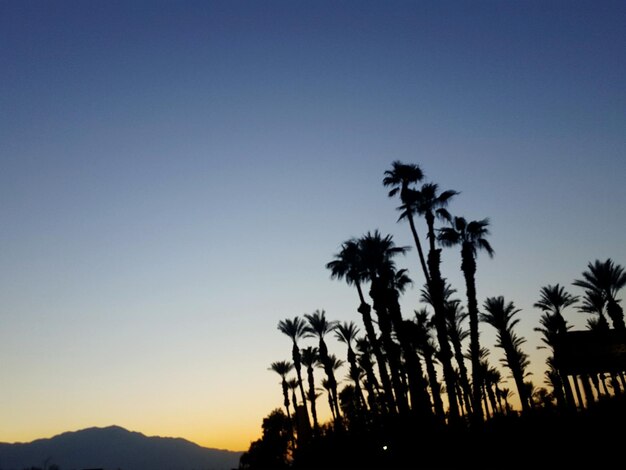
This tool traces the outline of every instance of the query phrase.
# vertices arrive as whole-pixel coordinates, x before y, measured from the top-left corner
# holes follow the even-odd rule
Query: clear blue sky
[[[324,308],[331,319],[360,321],[355,292],[330,277],[324,267],[345,239],[376,229],[393,235],[398,245],[411,244],[408,227],[401,223],[381,181],[394,159],[421,165],[428,180],[461,192],[448,209],[470,219],[490,218],[495,259],[479,256],[477,283],[480,304],[488,296],[503,295],[523,310],[519,333],[526,337],[536,385],[542,386],[545,354],[534,331],[541,313],[532,307],[543,285],[560,283],[580,295],[571,284],[592,260],[609,258],[626,266],[624,206],[626,202],[626,3],[602,1],[281,1],[94,1],[0,1],[0,378],[0,441],[22,441],[88,426],[118,424],[144,433],[186,437],[207,446],[244,450],[259,434],[262,417],[282,404],[278,376],[266,370],[271,362],[290,358],[290,341],[276,330],[278,320]],[[412,273],[417,285],[403,298],[404,316],[411,317],[422,283],[414,250],[398,263]],[[445,252],[442,271],[465,299],[458,252]],[[573,310],[565,315],[576,328],[584,328],[586,316]],[[495,335],[483,325],[482,340],[491,345]],[[342,346],[330,339],[333,352],[344,355]],[[492,348],[491,362],[497,365],[501,352]]]

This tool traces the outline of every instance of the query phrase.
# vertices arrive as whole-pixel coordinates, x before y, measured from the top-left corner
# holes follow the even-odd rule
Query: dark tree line
[[[559,342],[570,328],[563,313],[573,307],[589,315],[589,330],[626,332],[618,293],[626,284],[624,269],[610,259],[590,263],[573,285],[584,290],[582,297],[572,295],[560,284],[541,287],[535,306],[543,312],[536,331],[541,333],[543,346],[551,352],[546,362],[545,387],[537,387],[528,379],[529,357],[522,348],[526,340],[515,331],[520,311],[513,302],[501,296],[488,297],[480,304],[477,294],[476,277],[480,252],[495,256],[489,238],[489,218],[471,220],[450,214],[448,207],[459,192],[452,190],[441,191],[436,183],[426,182],[420,166],[395,161],[381,180],[390,197],[399,197],[399,221],[408,221],[417,254],[415,264],[423,285],[420,305],[408,315],[401,308],[401,297],[413,282],[407,271],[396,264],[412,247],[396,245],[392,236],[375,230],[343,241],[338,252],[325,265],[332,279],[343,281],[355,291],[356,321],[340,323],[327,318],[324,309],[280,321],[277,328],[292,341],[291,359],[274,362],[269,368],[280,376],[284,410],[274,410],[263,423],[264,435],[243,456],[240,468],[312,468],[333,462],[344,467],[372,464],[385,465],[429,462],[448,469],[462,453],[443,452],[445,442],[471,454],[476,437],[517,419],[518,431],[538,412],[567,417],[605,399],[620,397],[626,388],[622,371],[571,377],[560,368]],[[443,275],[441,253],[445,248],[458,250],[464,282],[462,299]],[[480,323],[495,329],[504,368],[493,367],[488,360],[490,352],[480,341]],[[321,424],[318,417],[319,400],[325,394],[333,420]],[[338,356],[329,351],[325,339],[332,334],[346,347]],[[503,372],[511,375],[515,392],[504,386]],[[343,381],[336,375],[344,364],[349,372]],[[510,403],[515,393],[522,409],[517,410]],[[420,233],[420,219],[426,231]],[[303,348],[306,339],[314,342]],[[415,457],[419,446],[422,457]]]

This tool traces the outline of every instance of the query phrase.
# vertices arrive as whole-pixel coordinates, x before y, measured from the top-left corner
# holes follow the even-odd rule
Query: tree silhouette
[[[461,269],[465,277],[468,313],[470,326],[470,348],[472,368],[473,410],[472,416],[476,422],[482,421],[481,392],[480,385],[482,381],[480,374],[480,362],[479,355],[480,347],[478,321],[479,321],[475,279],[476,267],[476,255],[479,250],[485,250],[490,257],[495,253],[486,238],[489,234],[489,219],[467,222],[465,218],[448,216],[447,220],[451,227],[440,228],[438,238],[442,245],[446,247],[461,246],[461,254],[462,260]]]
[[[394,197],[399,194],[403,207],[409,203],[409,185],[422,181],[424,177],[422,170],[417,164],[406,164],[397,160],[392,163],[392,169],[384,172],[383,186],[387,187],[391,186],[392,188],[388,193],[388,197]],[[406,218],[409,222],[415,245],[417,249],[423,273],[427,282],[430,280],[428,270],[419,237],[416,228],[414,220],[413,211],[405,210],[399,220]]]
[[[617,294],[626,284],[626,274],[623,267],[614,263],[609,257],[606,261],[602,262],[597,260],[593,263],[588,263],[587,270],[582,273],[583,279],[575,280],[573,285],[595,292],[600,295],[605,299],[607,306],[607,313],[611,320],[615,329],[622,331],[626,331],[626,327],[623,310],[616,298]]]
[[[337,321],[328,321],[325,315],[325,311],[318,309],[312,313],[304,315],[308,323],[306,330],[306,337],[310,337],[317,338],[319,343],[318,348],[319,360],[323,367],[326,374],[330,393],[330,398],[332,402],[332,407],[337,418],[340,416],[337,392],[337,384],[332,363],[324,337],[335,329],[337,325]]]
[[[287,412],[287,417],[291,420],[291,416],[289,408],[290,403],[288,389],[289,391],[288,383],[286,377],[293,368],[293,364],[288,361],[278,361],[272,363],[269,369],[277,373],[281,378],[282,391],[284,400],[284,405]]]
[[[562,314],[563,309],[576,304],[578,297],[572,295],[565,291],[563,287],[558,284],[541,287],[540,293],[540,299],[532,305],[540,309],[545,312],[540,319],[540,324],[543,326],[534,330],[543,333],[545,343],[549,345],[553,353],[551,362],[556,368],[556,372],[559,377],[554,376],[553,378],[557,385],[562,385],[566,403],[574,404],[574,400],[573,395],[568,377],[560,369],[560,356],[558,348],[559,340],[567,331],[569,327],[565,319]],[[555,392],[555,396],[561,398],[559,392]]]
[[[604,313],[604,307],[606,302],[602,293],[595,290],[586,290],[582,299],[582,304],[577,308],[581,312],[593,314],[599,317],[595,320],[598,330],[606,331],[610,329],[608,321]]]
[[[579,298],[566,292],[563,287],[558,284],[541,287],[539,301],[535,302],[533,306],[551,314],[555,316],[559,325],[558,333],[565,333],[567,329],[565,320],[562,314],[562,310],[567,307],[574,305]]]
[[[546,345],[537,348],[548,347],[553,354],[547,358],[546,361],[550,375],[551,382],[554,387],[554,394],[560,404],[574,406],[575,404],[573,393],[568,377],[561,370],[558,351],[559,341],[565,327],[565,332],[570,328],[564,320],[549,312],[544,312],[539,320],[541,327],[535,327],[533,330],[542,334],[542,342]]]
[[[335,330],[335,335],[338,340],[347,345],[347,359],[350,366],[350,376],[354,382],[354,391],[359,400],[362,400],[363,395],[360,383],[360,368],[357,363],[357,357],[352,347],[352,343],[355,342],[359,331],[358,327],[352,322],[345,322],[338,324]]]
[[[292,340],[292,359],[296,371],[299,389],[300,389],[304,409],[308,420],[308,408],[306,404],[306,399],[303,384],[301,370],[301,354],[298,344],[298,340],[304,337],[306,333],[306,321],[297,316],[292,319],[287,319],[279,321],[278,325],[278,329]],[[294,402],[294,407],[297,405]]]
[[[515,308],[513,302],[505,302],[504,297],[500,296],[487,298],[483,305],[485,312],[480,314],[480,320],[489,324],[495,328],[497,333],[497,341],[496,346],[502,348],[506,354],[503,362],[511,371],[518,390],[523,411],[528,412],[530,409],[530,395],[524,385],[524,380],[528,363],[528,356],[521,350],[521,346],[526,340],[522,337],[517,336],[513,329],[519,322],[519,318],[515,319],[513,317],[522,310]]]
[[[368,280],[366,269],[363,259],[362,247],[359,239],[352,238],[342,243],[340,252],[334,255],[334,259],[326,264],[326,268],[331,271],[331,279],[345,279],[346,283],[356,287],[360,302],[358,310],[362,317],[368,340],[375,357],[385,396],[385,408],[390,411],[395,409],[395,402],[391,380],[387,368],[386,359],[382,351],[378,337],[375,330],[371,314],[371,308],[365,299],[362,288],[362,283]]]
[[[302,363],[306,368],[308,385],[307,398],[311,404],[311,410],[314,426],[316,433],[319,429],[319,425],[316,407],[316,400],[318,396],[315,391],[314,368],[318,363],[319,356],[318,355],[318,348],[309,346],[301,350],[302,358]]]

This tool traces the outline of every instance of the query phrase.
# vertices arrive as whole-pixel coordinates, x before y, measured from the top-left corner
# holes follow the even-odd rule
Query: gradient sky
[[[522,309],[518,333],[527,338],[535,386],[542,386],[545,354],[535,331],[540,314],[533,306],[543,285],[561,283],[573,294],[582,293],[571,284],[592,260],[609,258],[626,266],[626,221],[626,2],[597,1],[179,1],[0,1],[0,9],[0,442],[26,441],[84,427],[115,424],[150,435],[180,436],[210,447],[244,450],[260,435],[262,417],[283,404],[278,376],[267,370],[271,362],[290,358],[290,340],[275,329],[279,320],[323,308],[330,319],[359,321],[356,292],[341,282],[331,280],[325,266],[345,239],[378,229],[401,245],[412,245],[407,224],[397,222],[396,201],[389,199],[380,181],[393,160],[420,164],[428,180],[461,192],[448,209],[471,220],[490,217],[494,259],[479,254],[477,279],[478,301],[502,294]],[[420,274],[415,249],[397,263],[409,270],[416,283],[403,297],[404,317],[419,307]],[[459,253],[452,249],[444,254],[442,272],[465,299]],[[572,308],[565,316],[578,330],[585,327],[586,316]],[[496,336],[483,324],[482,342],[491,347]],[[330,348],[343,358],[344,348],[331,337]],[[492,347],[490,362],[496,366],[502,354]],[[329,416],[322,398],[322,417]]]

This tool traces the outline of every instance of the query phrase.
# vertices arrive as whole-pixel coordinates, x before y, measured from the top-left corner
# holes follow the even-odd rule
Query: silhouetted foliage
[[[279,409],[274,409],[267,417],[263,419],[262,427],[263,431],[262,438],[253,442],[248,451],[243,454],[240,459],[240,469],[245,470],[277,470],[288,468],[290,463],[291,427],[290,419]]]
[[[356,288],[359,312],[365,332],[360,338],[357,322],[328,320],[323,309],[279,322],[279,330],[291,338],[293,363],[281,360],[270,367],[281,376],[285,413],[276,409],[273,414],[283,416],[280,446],[265,443],[272,435],[264,426],[264,438],[255,442],[242,458],[242,467],[251,470],[273,464],[273,468],[313,469],[498,468],[510,460],[515,468],[538,466],[555,468],[606,465],[611,461],[608,453],[584,452],[580,449],[609,449],[619,435],[610,430],[623,424],[626,408],[626,382],[623,370],[587,370],[574,376],[563,360],[563,339],[572,337],[563,312],[569,306],[594,316],[587,321],[591,331],[616,333],[625,329],[618,293],[626,284],[624,269],[610,260],[589,263],[581,278],[572,284],[584,289],[582,304],[560,284],[542,286],[534,306],[543,311],[534,330],[541,333],[542,348],[549,350],[542,387],[528,380],[529,356],[521,349],[526,340],[515,331],[520,310],[502,296],[486,297],[479,312],[476,288],[476,257],[480,250],[493,257],[494,252],[489,241],[489,219],[471,221],[450,215],[447,206],[457,191],[440,191],[434,182],[413,187],[425,177],[419,165],[394,161],[390,170],[384,172],[383,184],[391,197],[400,196],[400,219],[409,221],[425,282],[419,299],[432,309],[416,307],[413,321],[402,317],[400,298],[412,283],[408,270],[397,266],[397,261],[410,247],[396,245],[393,236],[376,230],[346,240],[330,262],[325,263],[332,279],[339,279]],[[441,247],[459,247],[468,307],[464,310],[461,300],[452,298],[456,291],[441,274]],[[298,387],[304,403],[310,403],[314,432],[306,439],[294,439],[300,432],[289,416],[290,397],[296,409]],[[504,352],[498,367],[489,364],[490,349],[480,344],[479,320],[496,328],[496,346]],[[316,402],[324,389],[333,421],[319,423]],[[540,457],[519,448],[518,443],[550,443],[551,452]],[[415,216],[420,216],[426,224],[429,255],[424,257]],[[329,351],[325,339],[331,332],[344,347],[341,358]],[[512,377],[522,409],[514,408],[514,394],[507,385]],[[316,366],[326,372],[316,388],[314,370]],[[298,365],[306,367],[307,389],[305,393]],[[316,346],[299,347],[298,340],[316,339]],[[337,375],[343,365],[346,371],[341,388]],[[285,376],[295,366],[298,378],[287,380]],[[274,460],[264,453],[272,447],[278,453]],[[448,225],[436,228],[438,220]],[[470,358],[471,371],[464,359]]]

